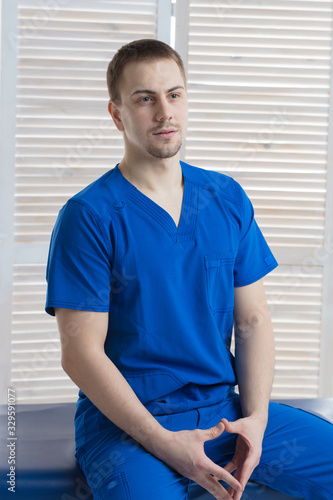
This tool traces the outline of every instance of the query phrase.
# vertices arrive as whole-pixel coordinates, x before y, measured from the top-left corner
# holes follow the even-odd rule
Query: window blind
[[[176,48],[187,62],[190,114],[188,138],[183,149],[184,160],[195,165],[228,173],[241,183],[254,203],[257,219],[280,265],[265,281],[276,334],[277,364],[273,397],[296,397],[333,396],[321,385],[323,360],[332,356],[324,347],[331,344],[324,335],[324,321],[331,304],[325,289],[333,247],[328,237],[329,215],[332,202],[328,169],[331,84],[332,1],[261,1],[239,0],[217,1],[179,0],[176,4]],[[45,289],[45,266],[50,235],[58,210],[69,197],[113,166],[122,154],[122,141],[106,114],[105,68],[117,48],[131,39],[143,37],[157,37],[168,32],[171,13],[166,0],[120,2],[76,0],[18,0],[17,34],[10,30],[6,40],[17,59],[15,179],[15,242],[11,245],[6,231],[0,234],[1,249],[12,249],[14,270],[4,277],[3,288],[10,280],[13,290],[12,311],[4,304],[3,309],[10,319],[7,335],[11,338],[11,385],[17,388],[17,402],[73,401],[78,391],[61,369],[59,340],[55,320],[44,313]],[[326,372],[332,383],[333,373],[330,367]],[[3,0],[7,8],[15,3]],[[11,69],[11,58],[5,67]]]
[[[178,16],[187,21],[189,31],[184,35],[183,26],[179,25],[176,34],[176,48],[180,51],[187,63],[189,103],[189,130],[183,154],[184,159],[191,164],[226,173],[240,182],[253,202],[257,220],[280,265],[265,281],[276,336],[276,371],[273,390],[273,397],[317,397],[320,393],[320,369],[323,353],[321,347],[323,332],[323,303],[329,299],[323,295],[323,276],[328,257],[332,252],[331,244],[324,239],[328,216],[326,211],[327,197],[333,194],[327,192],[329,105],[331,91],[332,1],[279,1],[275,0],[209,1],[191,0],[185,5],[177,1]]]
[[[74,401],[77,396],[77,389],[61,368],[59,336],[55,319],[48,316],[44,311],[46,286],[45,281],[45,269],[50,236],[58,211],[67,199],[118,163],[123,151],[122,137],[113,125],[107,110],[108,97],[105,76],[108,63],[117,49],[122,45],[136,38],[156,38],[158,34],[159,0],[133,0],[128,2],[75,0],[55,0],[51,3],[32,0],[18,0],[18,31],[12,42],[16,49],[17,59],[15,189],[15,258],[13,278],[13,296],[11,358],[11,383],[16,389],[18,402]]]

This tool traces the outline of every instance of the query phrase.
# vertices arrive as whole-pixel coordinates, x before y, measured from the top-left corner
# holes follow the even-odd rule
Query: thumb
[[[223,432],[225,428],[225,427],[221,420],[218,424],[213,427],[210,428],[205,430],[205,440],[211,440],[215,439],[220,436]]]
[[[226,431],[229,433],[235,433],[240,434],[241,432],[241,419],[233,422],[229,422],[227,419],[223,418],[221,422],[222,422],[224,426]]]

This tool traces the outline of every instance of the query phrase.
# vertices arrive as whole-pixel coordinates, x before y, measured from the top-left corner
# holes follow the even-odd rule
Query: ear
[[[120,111],[119,106],[115,101],[110,100],[108,103],[108,110],[116,126],[119,131],[124,131],[124,127],[121,119],[121,115]]]

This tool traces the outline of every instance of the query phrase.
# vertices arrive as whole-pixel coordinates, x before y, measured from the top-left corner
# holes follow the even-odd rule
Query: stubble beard
[[[163,144],[159,145],[147,143],[146,150],[149,154],[155,158],[160,159],[172,158],[178,153],[182,145],[183,141],[183,135],[180,128],[178,127],[178,131],[179,135],[177,143],[173,143],[169,140],[165,140],[167,141]],[[164,128],[162,123],[159,128],[160,129]]]
[[[170,146],[166,145],[163,147],[161,147],[150,145],[147,148],[147,152],[152,156],[155,158],[162,159],[174,157],[179,151],[182,145],[182,141],[180,141],[175,144]]]

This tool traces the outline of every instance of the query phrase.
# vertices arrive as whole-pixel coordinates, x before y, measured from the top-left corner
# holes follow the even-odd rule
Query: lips
[[[158,132],[153,133],[153,135],[165,138],[171,138],[177,131],[176,129],[172,128],[164,128],[157,131]]]

